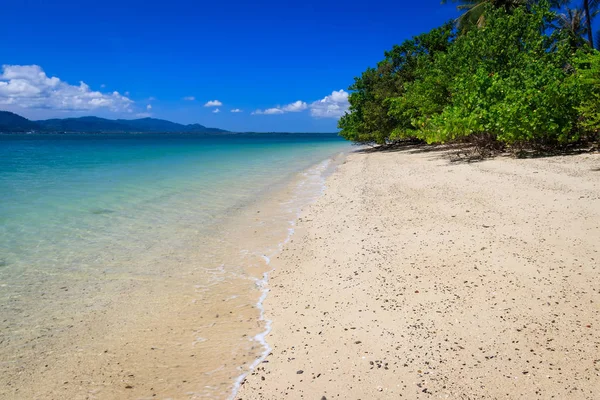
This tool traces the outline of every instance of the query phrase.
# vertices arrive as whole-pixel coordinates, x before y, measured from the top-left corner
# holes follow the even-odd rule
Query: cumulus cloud
[[[268,115],[283,114],[284,112],[282,109],[278,108],[270,108],[265,110],[261,113]],[[258,111],[260,111],[259,109]]]
[[[48,77],[41,67],[37,65],[3,65],[0,77],[0,104],[25,108],[30,108],[78,111],[103,109],[102,108],[117,112],[132,112],[131,108],[134,102],[126,96],[122,95],[118,92],[106,93],[91,90],[88,85],[81,81],[78,86],[69,84],[56,77]]]
[[[217,108],[213,110],[213,113],[218,113],[221,111],[219,110],[221,109]]]
[[[204,104],[204,107],[215,107],[222,106],[222,102],[218,100],[211,100]]]
[[[152,109],[152,105],[150,104],[149,103],[146,107],[147,110],[151,110]]]
[[[244,112],[240,109],[237,108],[235,109],[230,110],[230,112],[235,113],[239,113]]]
[[[313,117],[324,118],[339,118],[345,114],[349,107],[348,97],[348,93],[343,90],[334,91],[329,95],[320,100],[311,103],[310,108],[310,112]]]
[[[193,96],[187,96],[183,98],[183,100],[188,101],[194,101],[195,99],[195,97]]]
[[[308,108],[308,104],[304,102],[299,100],[284,106],[279,106],[263,110],[259,109],[251,113],[253,115],[270,115],[283,114],[289,112],[299,112],[304,110]]]
[[[308,108],[307,103],[299,100],[297,101],[289,104],[283,107],[282,110],[286,112],[299,112],[304,110]]]

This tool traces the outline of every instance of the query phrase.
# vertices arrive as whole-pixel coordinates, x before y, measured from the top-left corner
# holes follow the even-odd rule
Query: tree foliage
[[[583,90],[583,99],[577,109],[581,114],[581,125],[592,135],[597,135],[600,130],[600,52],[596,51],[595,52],[584,54],[580,54],[576,61],[578,73],[572,78],[575,82],[574,86]]]
[[[457,8],[459,11],[463,11],[463,13],[457,20],[457,26],[461,31],[465,31],[475,27],[480,28],[484,26],[486,22],[486,13],[492,8],[502,8],[506,11],[511,11],[517,8],[527,6],[533,3],[531,0],[450,0],[453,2],[460,3]],[[448,2],[445,0],[442,3]]]
[[[460,31],[450,23],[393,47],[375,69],[367,69],[350,88],[350,111],[340,120],[341,136],[356,142],[383,144],[401,139],[419,139],[431,143],[443,143],[484,136],[502,145],[512,146],[535,145],[553,146],[576,142],[600,128],[600,53],[593,51],[581,36],[587,33],[581,21],[581,14],[575,16],[575,26],[570,26],[564,17],[551,10],[550,3],[514,5],[519,2],[498,2],[499,6],[490,1],[479,6],[478,11],[485,16],[485,23],[479,27]]]
[[[355,78],[355,83],[348,89],[352,92],[349,97],[350,107],[350,112],[342,117],[339,122],[342,137],[355,142],[385,144],[390,138],[393,132],[402,129],[412,129],[409,119],[399,117],[390,112],[391,99],[405,93],[407,88],[420,76],[425,67],[431,63],[437,53],[443,53],[447,51],[454,38],[453,24],[449,23],[426,34],[418,36],[399,45],[395,45],[390,51],[385,52],[385,59],[379,63],[376,68],[369,68],[359,77]]]

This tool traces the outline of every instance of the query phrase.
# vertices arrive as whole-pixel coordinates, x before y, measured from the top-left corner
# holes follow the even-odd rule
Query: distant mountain
[[[130,120],[126,120],[120,119],[115,122],[117,122],[127,126],[131,129],[138,131],[157,132],[180,132],[187,131],[187,126],[165,120],[150,118],[141,118],[143,119]]]
[[[201,133],[227,133],[228,131],[216,128],[209,128],[199,124],[194,124],[184,125],[165,120],[152,118],[141,118],[143,119],[127,120],[121,119],[114,121],[127,126],[135,132],[178,132]]]
[[[59,132],[126,132],[130,131],[130,127],[122,124],[116,121],[95,117],[82,117],[80,118],[52,119],[36,121],[42,131]]]
[[[0,132],[21,132],[28,131],[45,132],[118,133],[132,133],[136,132],[149,133],[174,133],[178,132],[185,133],[227,133],[228,131],[216,128],[211,128],[198,124],[185,125],[159,119],[147,118],[128,120],[124,119],[112,120],[96,117],[88,117],[42,120],[36,121],[32,121],[11,112],[5,111],[0,111]]]
[[[39,125],[29,120],[14,113],[6,111],[0,111],[0,132],[24,132],[41,129]]]

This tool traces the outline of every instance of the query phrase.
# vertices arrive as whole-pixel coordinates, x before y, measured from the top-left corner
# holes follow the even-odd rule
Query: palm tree
[[[588,41],[592,49],[594,46],[593,34],[592,27],[592,21],[594,17],[598,14],[599,10],[600,0],[583,0],[583,8],[585,13],[586,31],[587,29]]]
[[[584,10],[578,8],[576,9],[566,8],[565,13],[559,14],[554,27],[559,30],[566,33],[567,38],[562,42],[567,42],[573,49],[581,47],[586,42],[584,38],[588,32],[585,22],[585,14]]]
[[[442,5],[450,1],[458,3],[457,9],[464,12],[457,20],[457,26],[461,32],[473,26],[482,27],[485,23],[485,17],[484,12],[487,5],[491,5],[498,8],[502,7],[507,10],[511,10],[521,6],[537,3],[537,0],[442,0]],[[572,20],[567,25],[574,23],[578,24],[585,23],[585,30],[578,29],[581,35],[587,35],[587,40],[591,47],[594,48],[594,37],[592,27],[593,18],[600,13],[600,0],[583,0],[583,10],[573,14],[574,10],[567,9],[567,13],[566,18]],[[569,4],[571,0],[550,0],[550,5],[557,10]],[[567,29],[567,31],[572,31],[573,26]],[[600,33],[598,39],[600,50]],[[565,21],[559,21],[561,25]],[[561,15],[558,20],[562,20]]]
[[[473,26],[482,27],[485,23],[485,17],[484,12],[486,7],[491,4],[494,7],[503,7],[508,10],[511,10],[520,6],[529,4],[533,2],[533,0],[449,0],[456,3],[462,3],[457,6],[458,11],[465,11],[457,20],[458,29],[462,31]],[[442,0],[444,5],[448,0]],[[590,0],[593,1],[600,1],[600,0]]]

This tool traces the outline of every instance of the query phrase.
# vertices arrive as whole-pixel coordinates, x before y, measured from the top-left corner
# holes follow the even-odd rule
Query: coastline
[[[597,179],[600,157],[596,154],[520,160],[501,157],[474,164],[450,162],[447,152],[433,149],[407,151],[354,153],[328,178],[326,192],[300,214],[292,237],[272,263],[268,296],[264,302],[266,317],[274,322],[266,340],[272,349],[267,358],[245,379],[235,399],[330,398],[550,398],[593,399],[600,388],[600,332],[600,284],[597,279],[600,229],[600,184]]]
[[[66,328],[41,327],[42,333],[22,347],[13,351],[18,342],[7,335],[4,348],[3,383],[0,397],[21,398],[149,398],[156,397],[225,398],[231,395],[237,376],[245,375],[249,366],[265,354],[263,338],[270,322],[263,317],[262,304],[267,292],[265,276],[270,271],[269,258],[276,254],[290,234],[299,209],[322,192],[322,173],[345,152],[340,150],[306,169],[284,174],[264,188],[253,198],[228,209],[223,219],[200,232],[192,227],[188,238],[156,259],[140,254],[153,271],[131,276],[110,271],[105,281],[92,281],[91,286],[83,275],[67,284],[59,280],[55,286],[46,280],[42,296],[57,292],[67,307],[71,298],[84,298],[86,315],[71,315],[63,308]],[[105,293],[109,300],[97,302],[99,294]]]
[[[264,261],[266,269],[263,273],[262,278],[254,278],[257,286],[260,290],[261,294],[255,306],[259,311],[257,323],[264,325],[264,329],[253,337],[250,341],[259,343],[262,348],[262,353],[247,365],[240,365],[239,368],[242,372],[235,380],[230,394],[227,398],[231,400],[235,399],[244,381],[268,356],[272,350],[266,338],[270,334],[272,327],[272,320],[266,317],[264,303],[268,296],[270,290],[269,285],[269,275],[275,270],[271,265],[271,259],[277,256],[293,237],[297,221],[300,217],[304,208],[309,206],[317,200],[323,193],[325,189],[325,180],[330,173],[334,172],[337,165],[347,157],[347,152],[341,152],[333,155],[327,159],[297,174],[294,179],[280,182],[275,190],[265,191],[253,205],[256,209],[271,206],[275,203],[283,203],[283,199],[287,199],[287,203],[294,203],[288,209],[292,214],[292,219],[288,220],[289,226],[285,238],[276,243],[276,248],[268,255],[258,254]],[[275,193],[274,199],[267,200],[267,195]],[[311,187],[304,188],[305,184]]]

